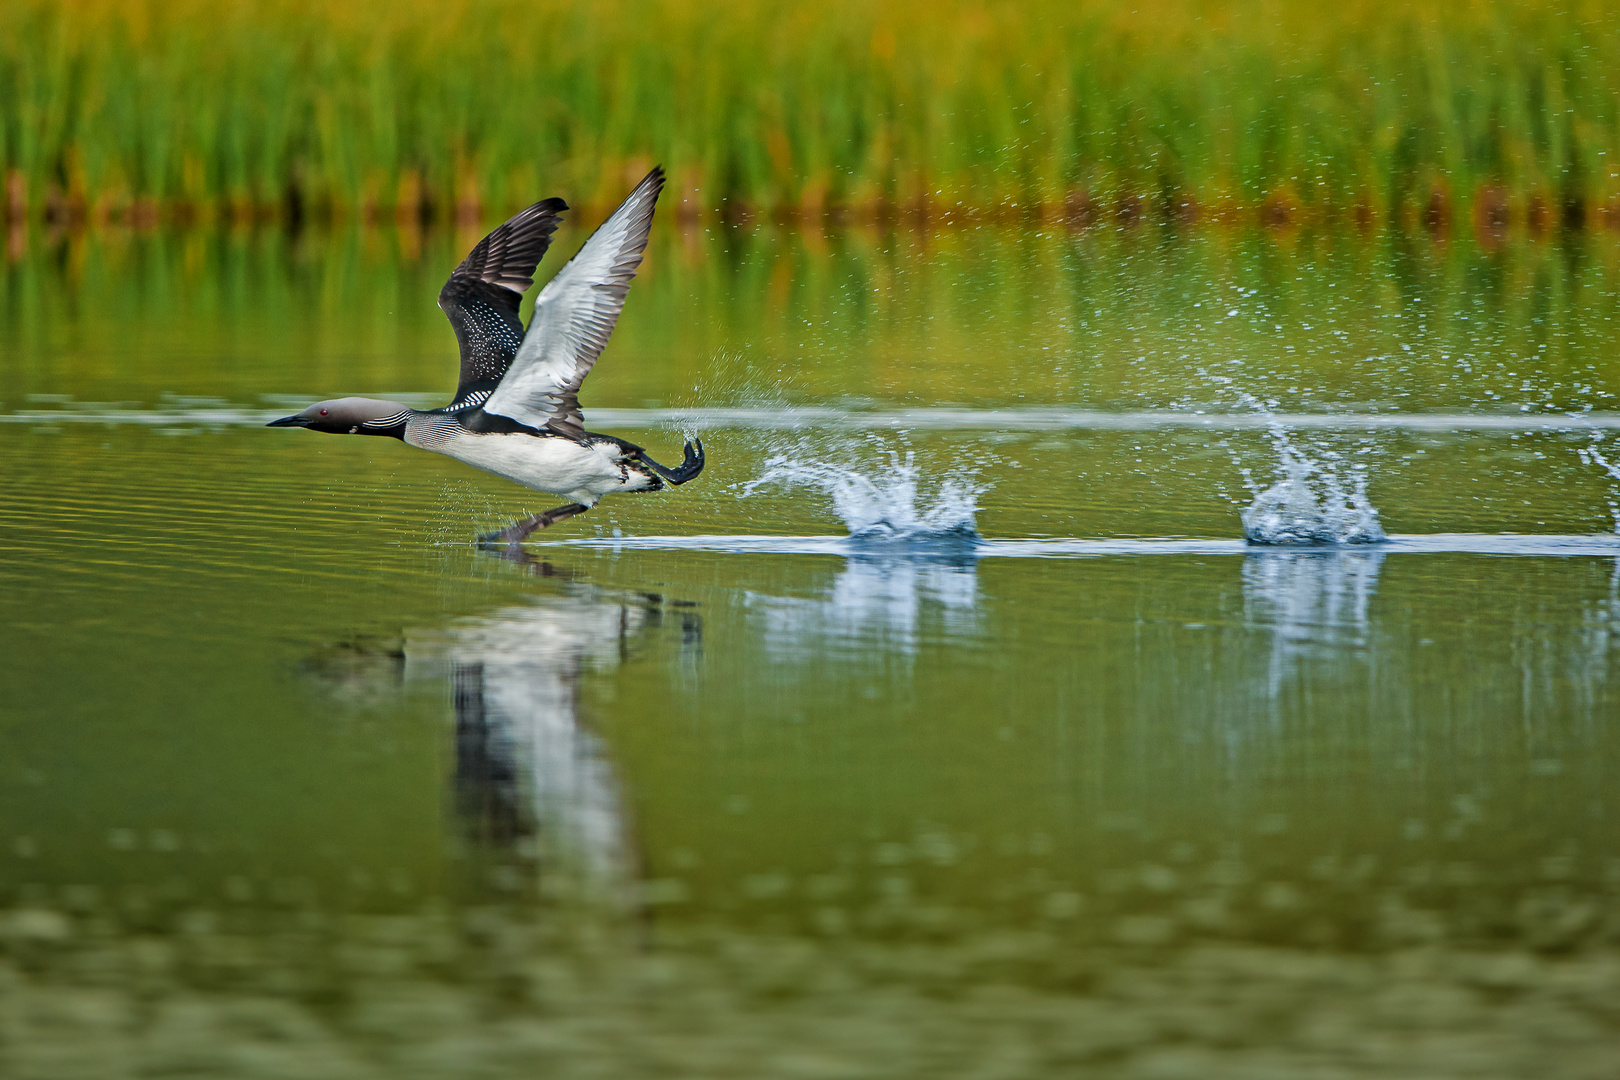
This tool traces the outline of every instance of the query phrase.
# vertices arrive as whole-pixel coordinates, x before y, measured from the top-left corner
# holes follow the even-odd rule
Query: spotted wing
[[[507,371],[524,337],[518,308],[524,291],[533,284],[533,275],[567,206],[562,199],[550,198],[529,206],[482,239],[450,276],[437,301],[454,328],[460,347],[460,380],[450,411],[480,404],[494,390]]]
[[[655,204],[664,183],[664,171],[655,167],[560,272],[544,287],[536,301],[533,318],[512,365],[483,406],[485,411],[502,415],[534,427],[547,427],[562,434],[577,435],[583,431],[583,420],[577,398],[578,390],[611,335],[646,246]]]

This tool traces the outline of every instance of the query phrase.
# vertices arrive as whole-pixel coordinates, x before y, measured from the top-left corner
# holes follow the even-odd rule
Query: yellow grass
[[[671,168],[675,201],[686,213],[899,214],[1065,213],[1073,217],[1251,215],[1277,223],[1317,216],[1439,224],[1469,214],[1481,225],[1590,219],[1619,194],[1620,21],[1600,3],[1274,2],[853,0],[797,5],[741,0],[477,0],[252,0],[14,0],[0,8],[0,158],[9,213],[154,219],[162,215],[487,215],[554,193],[580,203],[609,201],[654,161]]]

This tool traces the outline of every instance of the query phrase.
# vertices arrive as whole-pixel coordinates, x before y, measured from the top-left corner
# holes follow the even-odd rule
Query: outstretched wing
[[[450,276],[437,301],[454,328],[460,347],[460,377],[455,399],[448,408],[452,411],[481,403],[494,390],[512,362],[524,335],[518,309],[524,291],[533,284],[533,275],[567,206],[563,200],[551,197],[526,208],[482,239]]]
[[[648,239],[655,203],[665,181],[662,169],[654,168],[570,261],[540,292],[528,331],[511,366],[483,407],[485,411],[572,436],[584,431],[577,392],[614,329]]]

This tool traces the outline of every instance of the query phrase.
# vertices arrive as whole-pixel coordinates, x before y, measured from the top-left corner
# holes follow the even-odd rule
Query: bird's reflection
[[[654,594],[618,594],[578,585],[564,585],[565,591],[436,628],[410,628],[397,639],[349,641],[317,648],[304,667],[334,694],[353,698],[363,690],[439,681],[447,686],[454,716],[453,807],[463,836],[478,850],[537,858],[543,870],[596,892],[619,890],[630,881],[632,855],[622,795],[603,744],[581,717],[580,686],[586,672],[616,667],[650,628],[678,620],[680,652],[697,656],[702,646],[702,621],[692,606]],[[549,576],[564,576],[545,563]]]
[[[1246,556],[1241,570],[1245,624],[1270,631],[1269,691],[1273,696],[1302,660],[1313,657],[1342,656],[1345,650],[1365,646],[1369,632],[1369,604],[1375,592],[1385,553],[1376,549],[1333,551],[1256,551]]]
[[[513,848],[535,833],[535,808],[531,805],[509,733],[498,720],[492,723],[484,695],[484,669],[480,663],[454,666],[452,684],[456,723],[454,784],[456,811],[473,841],[496,848]]]
[[[811,598],[750,594],[747,606],[767,649],[794,659],[821,645],[836,647],[859,641],[879,640],[886,648],[912,654],[921,636],[932,628],[946,638],[973,633],[977,623],[978,584],[974,557],[953,553],[910,554],[875,552],[851,556],[828,588]]]
[[[446,631],[406,632],[407,679],[448,676],[453,689],[456,758],[455,775],[456,806],[468,837],[496,849],[532,839],[548,862],[572,866],[594,885],[611,886],[627,881],[629,850],[621,793],[601,741],[581,720],[579,694],[580,678],[587,670],[609,668],[619,664],[635,638],[662,616],[661,597],[611,597],[584,588],[574,594],[549,596],[455,624]]]
[[[537,558],[530,552],[519,545],[503,544],[480,545],[477,549],[482,556],[512,563],[539,577],[572,580],[575,576],[571,571],[557,566],[545,558]]]

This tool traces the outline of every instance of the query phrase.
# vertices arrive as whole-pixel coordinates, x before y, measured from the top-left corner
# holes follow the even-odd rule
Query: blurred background
[[[1603,2],[744,2],[4,0],[0,24],[0,1078],[756,1079],[1612,1078],[1620,1036],[1620,411],[1620,15]],[[654,163],[671,174],[625,313],[582,393],[588,423],[669,459],[698,431],[710,455],[701,481],[650,498],[611,500],[502,558],[469,542],[552,499],[395,442],[263,429],[314,400],[357,392],[430,408],[450,399],[458,346],[434,300],[451,268],[506,214],[548,195],[572,205],[536,278],[544,282]]]
[[[605,206],[655,161],[672,171],[671,203],[682,216],[952,220],[1002,215],[1093,222],[1117,219],[1343,221],[1435,230],[1600,225],[1619,212],[1620,28],[1606,3],[1348,0],[1344,3],[1046,0],[1015,3],[830,0],[816,5],[675,0],[200,2],[196,0],[13,0],[0,11],[0,162],[10,220],[155,222],[378,219],[418,222],[496,218],[547,193]]]

